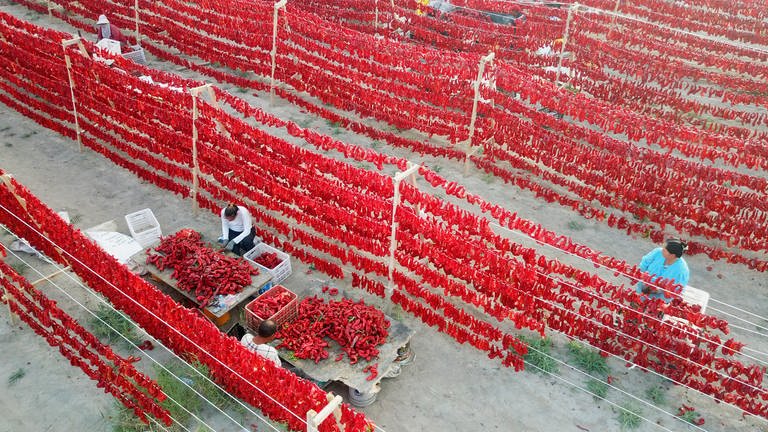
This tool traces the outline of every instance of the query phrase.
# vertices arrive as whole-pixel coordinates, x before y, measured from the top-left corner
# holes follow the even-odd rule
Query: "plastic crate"
[[[269,274],[273,280],[273,284],[276,285],[285,280],[292,272],[289,255],[277,249],[263,243],[259,243],[252,249],[243,255],[244,259],[252,263]],[[269,269],[253,260],[265,253],[271,253],[269,252],[275,253],[281,262],[276,267]]]
[[[142,47],[138,45],[134,45],[130,47],[133,51],[122,53],[122,56],[127,59],[134,61],[136,63],[143,65],[147,65],[147,62],[144,51]]]
[[[131,235],[141,246],[145,248],[159,241],[162,234],[160,226],[151,209],[147,208],[127,215],[125,217]]]
[[[246,305],[244,309],[245,321],[245,326],[249,331],[254,333],[258,331],[258,326],[266,319],[272,319],[279,328],[284,324],[293,320],[298,314],[298,299],[297,295],[281,285],[277,285]],[[261,301],[281,295],[287,292],[291,299],[286,305],[275,313],[270,317],[259,317],[252,309]]]

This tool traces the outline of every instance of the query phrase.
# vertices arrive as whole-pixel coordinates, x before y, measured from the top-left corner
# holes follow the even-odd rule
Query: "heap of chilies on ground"
[[[510,319],[518,327],[543,333],[550,328],[598,346],[604,353],[621,356],[757,415],[766,415],[761,369],[730,358],[741,349],[737,340],[722,341],[713,331],[728,332],[727,324],[677,300],[664,313],[685,318],[703,329],[701,334],[662,323],[657,317],[664,304],[659,300],[648,302],[645,312],[627,306],[639,300],[634,291],[541,255],[495,234],[487,219],[401,183],[402,203],[396,207],[396,263],[401,270],[394,271],[392,301],[462,343],[466,342],[515,369],[522,369],[527,347],[519,339],[495,326],[494,321]],[[388,294],[378,279],[387,278],[394,189],[392,177],[364,170],[288,143],[225,113],[222,109],[199,100],[199,119],[195,122],[199,168],[197,204],[219,214],[218,202],[245,199],[253,203],[259,237],[337,279],[346,276],[341,266],[353,267],[353,285],[381,296]],[[69,50],[79,110],[82,143],[145,179],[174,192],[189,195],[192,164],[175,162],[190,152],[192,131],[188,117],[192,98],[172,88],[193,88],[202,84],[154,71],[137,69],[172,87],[152,86],[129,74],[122,74]],[[40,53],[34,48],[64,37],[3,15],[3,34],[20,44],[17,63],[2,62],[4,72],[12,69],[20,78],[5,87],[0,100],[42,124],[74,138],[67,88],[57,85],[45,90],[31,83],[36,76],[58,77],[66,83],[66,70],[49,52]],[[630,283],[650,280],[635,267],[576,244],[479,197],[423,167],[418,173],[429,185],[467,203],[505,227],[583,257],[624,275]],[[317,149],[338,151],[353,160],[370,162],[383,169],[405,169],[408,162],[349,145],[263,113],[230,96],[216,98],[230,103],[263,124],[282,128]],[[137,122],[174,138],[147,147],[143,134],[130,126]],[[619,328],[612,324],[614,310],[622,310],[626,319]],[[476,306],[488,316],[482,320],[470,313]],[[680,290],[667,281],[660,285],[675,292]],[[117,64],[130,70],[131,66],[117,58]],[[3,51],[14,47],[2,44]]]
[[[766,179],[703,163],[709,160],[722,160],[727,166],[768,167],[768,154],[759,141],[743,141],[743,132],[723,134],[682,126],[635,113],[626,107],[594,98],[557,91],[537,79],[519,63],[500,62],[493,68],[498,90],[483,89],[483,97],[495,105],[481,104],[475,143],[485,143],[484,153],[471,159],[480,168],[552,202],[573,208],[586,217],[593,217],[631,233],[663,238],[668,226],[685,235],[718,240],[717,245],[692,241],[689,253],[705,253],[714,259],[724,259],[764,270],[766,261],[720,245],[761,252],[768,246],[766,211]],[[365,115],[371,115],[402,128],[412,128],[447,137],[453,143],[465,140],[478,56],[382,41],[355,31],[345,31],[315,15],[289,8],[290,31],[282,26],[275,77],[330,104]],[[205,4],[206,13],[176,0],[168,0],[141,6],[158,13],[148,14],[144,33],[166,45],[228,67],[268,74],[270,65],[272,4],[246,11],[236,1]],[[462,151],[399,138],[390,143],[442,157],[462,158]],[[609,138],[608,133],[626,134],[633,142],[644,140],[683,155],[663,154]],[[532,41],[523,53],[542,41],[534,35],[541,27],[545,39],[557,34],[551,21],[545,25],[520,27]],[[244,86],[263,89],[265,85],[188,63],[191,67]],[[549,118],[536,110],[539,105],[565,114],[585,124],[571,124]],[[592,46],[586,32],[606,32],[606,24],[584,24],[579,45]],[[89,16],[89,3],[61,2],[68,11]],[[355,123],[349,126],[378,139],[393,137]],[[347,125],[351,122],[317,106],[310,110]],[[546,22],[545,8],[529,14],[530,22]],[[621,88],[636,88],[635,93],[657,94],[628,80]],[[115,14],[133,18],[131,7],[115,5]],[[701,112],[704,108],[667,98],[671,104]],[[595,94],[616,94],[617,86],[593,89]],[[180,60],[148,44],[154,53],[176,62]],[[585,73],[585,80],[603,81],[605,76]],[[675,79],[690,71],[681,65]],[[596,163],[605,158],[615,158],[617,163]],[[699,78],[717,81],[711,74]],[[237,43],[237,47],[212,35]],[[521,175],[519,169],[537,176]],[[560,192],[554,187],[564,187],[568,193]],[[74,25],[85,26],[67,16]],[[570,179],[577,173],[580,183]],[[730,118],[722,109],[718,115]],[[235,22],[240,30],[231,32]],[[681,201],[677,195],[692,198]]]

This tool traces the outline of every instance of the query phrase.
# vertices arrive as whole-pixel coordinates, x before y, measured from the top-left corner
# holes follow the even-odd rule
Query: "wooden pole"
[[[215,92],[212,86],[208,85],[206,92],[209,96],[212,106],[220,110],[220,106],[217,100]],[[227,138],[231,138],[231,134],[228,130],[219,120],[215,119],[214,122],[216,123],[218,132],[226,136]]]
[[[135,10],[135,31],[136,43],[139,44],[141,43],[139,28],[139,0],[135,0],[134,8]]]
[[[274,90],[275,80],[274,78],[276,66],[277,38],[277,34],[278,14],[280,8],[284,8],[287,4],[287,0],[281,0],[274,5],[273,20],[273,46],[271,52],[271,67],[270,90],[270,106],[274,105]]]
[[[190,89],[193,104],[192,111],[192,179],[193,183],[192,194],[193,210],[196,212],[199,208],[197,200],[197,196],[199,187],[199,168],[197,144],[198,134],[196,123],[198,116],[197,100],[200,92],[210,87],[210,83]]]
[[[393,276],[395,257],[395,252],[397,244],[396,237],[396,232],[398,225],[396,221],[396,214],[400,201],[400,195],[399,186],[403,179],[418,171],[420,165],[408,162],[408,168],[404,171],[397,173],[394,178],[394,189],[392,213],[391,233],[389,254],[388,271],[388,286],[386,292],[388,300],[390,298],[394,290]]]
[[[14,197],[27,214],[29,218],[28,223],[35,226],[36,230],[43,234],[47,234],[47,232],[42,225],[39,224],[35,218],[29,211],[27,207],[27,201],[17,194],[14,183],[12,181],[12,175],[8,173],[4,174],[0,175],[0,180]],[[64,255],[63,251],[59,246],[54,246],[55,251],[59,254],[59,258],[63,261],[68,263],[69,261]]]
[[[327,417],[333,414],[338,424],[341,414],[339,408],[343,400],[341,396],[336,395],[335,397],[330,394],[327,395],[328,403],[318,414],[313,410],[309,410],[307,413],[307,432],[317,432],[319,431],[318,427]]]
[[[467,149],[465,155],[465,165],[464,174],[468,174],[469,161],[469,157],[478,151],[472,148],[472,141],[474,137],[478,103],[480,98],[480,86],[483,76],[485,70],[486,64],[492,62],[495,56],[495,52],[491,52],[480,59],[477,78],[473,85],[474,89],[474,97],[468,137],[466,143]]]
[[[53,273],[37,280],[30,283],[33,287],[34,286],[45,281],[49,280],[55,276],[64,272],[71,268],[70,266],[66,266],[66,267],[61,268]]]
[[[614,8],[610,26],[609,27],[608,32],[606,36],[607,41],[610,37],[614,29],[617,15],[621,0],[616,0],[616,3]]]
[[[62,41],[62,46],[64,53],[69,83],[74,119],[76,130],[76,136],[80,152],[82,152],[83,148],[81,136],[81,131],[79,125],[79,118],[77,110],[77,105],[74,90],[75,85],[73,80],[71,68],[71,60],[67,52],[67,47],[75,43],[79,42],[80,38],[76,37],[72,39]]]
[[[13,326],[14,322],[14,314],[11,308],[10,304],[11,300],[13,297],[9,295],[7,290],[4,285],[3,288],[3,294],[2,299],[6,304],[8,308],[9,320],[9,321]],[[0,277],[5,278],[5,274],[0,269]]]
[[[559,81],[561,70],[562,65],[565,52],[568,41],[570,24],[573,16],[579,7],[579,3],[573,3],[569,8],[567,19],[566,21],[562,47],[558,61],[558,64],[556,74],[555,84],[559,86]]]

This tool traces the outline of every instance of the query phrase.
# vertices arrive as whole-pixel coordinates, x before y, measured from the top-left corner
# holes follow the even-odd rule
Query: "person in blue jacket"
[[[684,287],[688,284],[690,274],[688,266],[686,262],[682,257],[687,247],[686,243],[679,239],[674,238],[666,240],[664,247],[660,247],[653,250],[644,256],[640,263],[640,269],[652,275],[651,283],[658,279],[670,279]],[[645,294],[651,298],[661,298],[667,303],[672,302],[672,295],[665,292],[661,289],[648,285],[639,282],[635,291]]]

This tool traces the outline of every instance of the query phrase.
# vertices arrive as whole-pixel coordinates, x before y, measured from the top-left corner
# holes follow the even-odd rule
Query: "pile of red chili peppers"
[[[328,338],[339,344],[351,364],[355,364],[362,359],[369,361],[377,357],[379,353],[377,346],[381,345],[387,340],[390,324],[382,312],[372,306],[366,305],[363,301],[357,302],[347,299],[339,301],[331,300],[327,302],[317,297],[303,299],[299,306],[298,317],[281,329],[277,337],[281,339],[280,347],[293,351],[297,358],[309,358],[317,362],[330,356],[326,348],[330,345],[323,339]],[[336,361],[342,360],[344,353],[337,356]]]
[[[253,261],[263,266],[268,269],[273,269],[277,266],[282,262],[279,258],[275,252],[265,252],[258,256],[252,258]]]
[[[259,274],[258,269],[241,259],[232,258],[215,251],[203,243],[199,233],[190,229],[183,229],[171,236],[164,237],[155,249],[158,253],[147,253],[147,263],[154,265],[161,271],[167,268],[173,269],[172,277],[178,281],[178,288],[193,294],[200,306],[207,305],[213,296],[220,295],[237,294],[246,286],[251,283],[251,275]]]

